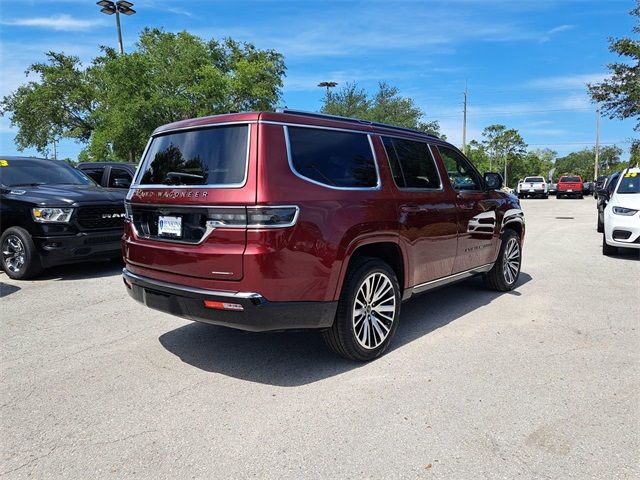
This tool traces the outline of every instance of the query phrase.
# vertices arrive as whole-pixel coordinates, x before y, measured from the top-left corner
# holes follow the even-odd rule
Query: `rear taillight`
[[[207,226],[214,228],[281,228],[293,226],[296,223],[299,211],[299,207],[295,206],[252,206],[248,207],[214,207],[208,209],[208,215]]]
[[[245,310],[241,304],[224,302],[208,300],[204,300],[204,304],[205,308],[220,310],[241,311]]]

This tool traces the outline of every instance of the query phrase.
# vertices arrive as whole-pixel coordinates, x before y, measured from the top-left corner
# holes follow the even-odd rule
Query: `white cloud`
[[[551,37],[556,34],[573,29],[573,25],[564,24],[553,28],[544,33],[538,40],[539,43],[545,43],[551,40]]]
[[[601,82],[607,75],[606,73],[591,73],[589,74],[581,74],[557,76],[545,77],[531,80],[523,85],[525,88],[536,89],[554,89],[558,90],[567,89],[584,89],[587,83]]]
[[[36,17],[8,20],[2,20],[0,23],[4,25],[29,27],[49,29],[59,31],[79,31],[88,30],[97,26],[106,24],[101,20],[84,20],[73,17],[67,14],[61,14],[49,17]]]

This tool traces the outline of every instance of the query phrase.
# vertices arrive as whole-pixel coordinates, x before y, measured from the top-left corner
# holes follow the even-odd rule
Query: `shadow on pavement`
[[[20,287],[12,285],[7,284],[0,282],[0,298],[2,298],[7,296],[20,290]]]
[[[184,362],[205,371],[218,373],[243,380],[286,387],[305,385],[358,368],[364,364],[342,359],[331,352],[324,344],[318,332],[252,333],[194,322],[159,336],[159,341],[167,350],[176,355]],[[420,295],[402,305],[401,320],[391,346],[393,351],[445,325],[470,312],[488,304],[503,294],[521,294],[516,291],[503,293],[487,290],[479,277]],[[521,272],[518,287],[532,280],[531,276]]]
[[[121,274],[123,266],[122,262],[118,260],[103,260],[90,263],[83,263],[63,265],[54,267],[44,270],[42,274],[32,280],[34,281],[51,280],[79,280],[83,279],[107,277]]]

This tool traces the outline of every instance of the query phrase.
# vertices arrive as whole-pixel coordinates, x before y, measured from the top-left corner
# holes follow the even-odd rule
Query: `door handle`
[[[406,213],[414,213],[419,212],[423,210],[423,208],[417,205],[413,204],[406,204],[408,205],[404,205],[400,206],[400,208],[401,212]]]

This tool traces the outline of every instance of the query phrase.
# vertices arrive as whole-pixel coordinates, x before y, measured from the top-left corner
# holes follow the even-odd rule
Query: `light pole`
[[[327,97],[329,93],[329,89],[334,87],[337,86],[337,82],[329,81],[330,82],[325,81],[323,82],[321,82],[316,86],[321,87],[326,87],[327,93]]]
[[[125,15],[130,16],[136,13],[136,11],[132,9],[133,3],[124,0],[120,0],[116,2],[109,0],[102,0],[97,2],[97,5],[103,7],[100,11],[101,12],[108,15],[116,14],[116,22],[119,48],[120,55],[124,53],[121,30],[120,19],[120,15],[121,13]]]

